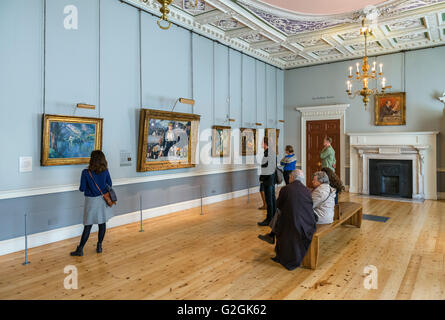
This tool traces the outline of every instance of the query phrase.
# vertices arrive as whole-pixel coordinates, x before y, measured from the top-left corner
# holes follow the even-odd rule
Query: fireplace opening
[[[412,160],[395,160],[373,159],[369,159],[369,193],[373,195],[393,197],[412,198]]]

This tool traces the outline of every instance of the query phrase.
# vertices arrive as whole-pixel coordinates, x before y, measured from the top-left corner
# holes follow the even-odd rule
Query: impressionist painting
[[[44,115],[43,120],[42,150],[41,161],[41,166],[60,165],[83,164],[88,164],[91,151],[96,150],[100,150],[102,146],[102,127],[103,119],[81,117],[50,115]]]
[[[147,109],[141,109],[140,116],[140,122],[138,160],[138,171],[147,171],[173,169],[178,168],[193,167],[194,163],[197,141],[198,129],[200,116],[198,115]]]
[[[226,157],[230,156],[231,151],[230,150],[230,144],[231,136],[230,131],[231,127],[227,126],[212,126],[212,157]]]
[[[256,136],[257,132],[256,129],[248,128],[240,128],[241,142],[241,155],[243,156],[256,155],[257,153],[256,143],[257,139]]]
[[[404,91],[398,93],[393,93],[378,95],[375,96],[375,126],[396,125],[406,125],[406,100]]]

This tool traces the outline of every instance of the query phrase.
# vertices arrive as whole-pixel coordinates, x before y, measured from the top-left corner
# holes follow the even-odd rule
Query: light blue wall
[[[377,57],[377,61],[383,63],[385,76],[389,85],[393,85],[392,92],[406,91],[406,98],[407,110],[406,114],[407,124],[403,126],[374,126],[374,103],[372,99],[365,112],[363,103],[359,97],[352,100],[348,98],[345,92],[348,69],[350,65],[354,66],[359,60],[341,62],[289,70],[285,70],[284,85],[284,110],[286,121],[284,143],[293,145],[300,160],[300,116],[295,107],[331,104],[351,104],[346,113],[346,132],[417,131],[439,131],[438,167],[445,168],[445,140],[443,136],[445,129],[444,104],[435,98],[445,90],[445,46],[430,49],[418,50]],[[370,58],[371,63],[375,58]]]
[[[257,120],[266,116],[273,121],[282,110],[283,93],[281,89],[284,76],[282,71],[184,29],[174,26],[168,31],[160,30],[156,23],[157,19],[149,14],[115,0],[2,0],[0,4],[0,116],[1,149],[0,166],[0,191],[65,185],[78,183],[80,170],[85,166],[40,167],[41,121],[42,113],[99,117],[104,118],[103,148],[108,158],[113,178],[126,178],[196,170],[200,168],[141,173],[136,172],[139,114],[139,107],[170,110],[178,97],[195,98],[194,112],[201,115],[200,132],[216,124],[230,125],[234,128],[253,125]],[[66,4],[77,6],[79,21],[78,30],[65,30],[63,22],[66,16],[63,11]],[[19,173],[19,156],[33,156],[33,172]],[[120,167],[120,150],[131,151],[134,164],[130,167]],[[76,110],[75,105],[82,102],[96,105],[96,110]],[[178,103],[175,111],[192,113],[192,107]],[[266,98],[257,109],[257,85]],[[255,78],[255,65],[265,70],[259,79]],[[237,120],[233,123],[224,122],[227,116]],[[276,123],[269,122],[269,127],[277,127]]]

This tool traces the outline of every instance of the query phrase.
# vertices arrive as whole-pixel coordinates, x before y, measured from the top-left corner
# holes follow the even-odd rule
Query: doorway
[[[340,177],[340,170],[341,166],[340,159],[340,127],[341,129],[340,119],[335,119],[331,120],[322,120],[306,121],[306,146],[307,150],[306,159],[306,177],[307,185],[311,186],[312,177],[314,173],[321,170],[321,164],[320,153],[323,148],[323,139],[327,136],[332,138],[332,144],[331,144],[335,151],[336,161],[335,173]]]

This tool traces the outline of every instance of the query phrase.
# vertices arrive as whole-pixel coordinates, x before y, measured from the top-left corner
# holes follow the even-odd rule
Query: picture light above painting
[[[102,150],[102,135],[103,119],[99,118],[93,118],[56,115],[43,114],[43,126],[41,156],[41,166],[67,165],[84,164],[89,164],[90,155],[93,150]]]
[[[138,157],[138,164],[137,168],[138,172],[184,168],[195,167],[200,115],[147,109],[141,109],[140,114]]]

